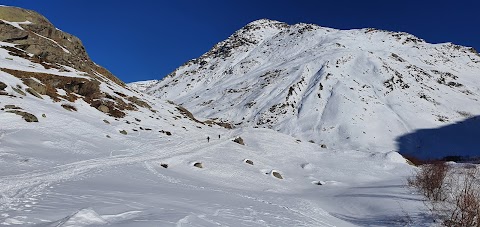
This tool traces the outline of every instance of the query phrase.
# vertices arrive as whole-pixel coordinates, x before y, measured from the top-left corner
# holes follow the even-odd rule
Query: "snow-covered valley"
[[[479,121],[475,116],[480,114],[479,91],[479,56],[471,49],[449,45],[433,45],[414,39],[409,35],[368,30],[340,31],[303,24],[290,26],[279,22],[263,20],[254,22],[200,58],[190,61],[162,81],[139,82],[128,86],[89,59],[82,46],[66,33],[36,35],[35,23],[56,30],[42,17],[28,11],[20,22],[4,17],[0,26],[10,39],[0,43],[0,225],[7,226],[382,226],[430,226],[434,223],[421,197],[406,186],[406,178],[416,170],[398,152],[397,143],[404,144],[406,150],[418,149],[419,155],[437,148],[439,138],[427,131],[420,150],[416,130],[427,128],[471,132],[459,139],[472,149],[478,146],[475,135]],[[432,65],[426,70],[416,65],[435,64],[443,50],[451,55],[435,73]],[[29,41],[48,49],[48,54],[35,54],[36,49],[29,49]],[[365,50],[365,43],[355,43],[350,38],[365,35],[370,40]],[[404,52],[389,46],[396,42],[408,42]],[[13,10],[17,16],[26,12],[0,6],[0,10]],[[444,137],[460,138],[462,134],[442,133]],[[445,149],[441,155],[458,155]],[[430,55],[428,62],[416,57]],[[407,76],[404,67],[412,71]],[[282,36],[292,34],[291,40]]]

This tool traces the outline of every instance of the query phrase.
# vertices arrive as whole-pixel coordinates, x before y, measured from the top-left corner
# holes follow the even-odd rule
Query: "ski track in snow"
[[[307,223],[302,226],[336,226],[330,224],[326,221],[303,213],[291,207],[274,203],[261,198],[248,195],[241,193],[225,190],[227,189],[210,188],[183,183],[181,180],[166,176],[162,174],[158,171],[147,161],[145,161],[144,166],[150,171],[157,176],[165,180],[170,183],[178,185],[184,187],[191,188],[197,190],[206,190],[219,193],[222,193],[239,197],[272,206],[283,209],[288,210],[290,214],[294,214],[299,217],[303,220],[311,220]],[[179,220],[177,226],[181,226],[190,222],[185,221],[191,216],[189,215],[183,219]],[[215,212],[215,216],[220,212],[226,209],[219,209]],[[256,224],[262,224],[257,222]],[[268,224],[263,226],[269,226]],[[208,221],[213,221],[212,219]],[[250,210],[254,211],[253,209]]]
[[[140,153],[111,156],[86,160],[67,164],[53,167],[46,170],[17,175],[0,177],[0,186],[1,184],[0,193],[2,202],[0,209],[3,210],[14,207],[22,206],[21,201],[27,197],[32,196],[38,196],[38,193],[43,189],[54,183],[69,180],[74,180],[79,177],[84,177],[93,174],[97,171],[120,165],[125,165],[143,162],[149,160],[153,160],[162,159],[193,152],[199,152],[202,145],[197,145],[181,146],[183,143],[177,144],[173,143],[161,145],[165,148],[161,151],[170,150],[170,152],[163,153],[153,152],[140,152],[141,149],[136,150]],[[199,141],[188,141],[194,144]]]
[[[201,190],[227,194],[249,200],[286,210],[291,214],[299,218],[295,221],[304,220],[303,226],[335,226],[320,218],[305,214],[294,208],[276,203],[257,197],[241,193],[218,188],[211,188],[183,183],[180,179],[176,179],[172,177],[166,176],[157,171],[150,162],[173,157],[180,157],[190,153],[201,154],[206,146],[197,139],[194,140],[177,142],[171,142],[167,144],[162,144],[162,151],[135,153],[143,149],[140,148],[126,155],[117,155],[86,160],[53,167],[45,170],[22,174],[18,175],[4,176],[0,178],[0,185],[4,186],[0,188],[1,202],[0,210],[7,212],[10,210],[17,210],[27,209],[36,204],[38,199],[51,185],[66,181],[71,181],[80,180],[86,177],[91,177],[96,174],[100,174],[100,171],[118,166],[143,163],[146,169],[167,182],[196,190]],[[211,224],[222,225],[202,215],[191,214],[178,221],[177,226],[188,226],[198,218]],[[209,144],[209,148],[222,144],[230,140],[224,140],[220,141],[214,141]],[[223,209],[219,209],[215,212],[216,216],[220,213],[225,216],[228,210]],[[12,224],[24,224],[22,222],[9,219]],[[262,226],[262,221],[252,221],[253,224]],[[251,212],[256,213],[261,212],[251,209]],[[232,211],[231,215],[234,216],[236,211]],[[263,226],[270,226],[270,225],[263,223]]]

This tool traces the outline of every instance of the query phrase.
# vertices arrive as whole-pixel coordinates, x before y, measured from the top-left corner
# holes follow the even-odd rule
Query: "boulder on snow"
[[[239,144],[244,145],[245,145],[243,139],[241,137],[237,137],[232,141],[237,143]]]
[[[5,83],[1,82],[0,83],[0,91],[6,90],[5,89],[7,86]]]
[[[26,112],[15,110],[9,110],[5,112],[13,113],[17,115],[22,116],[23,119],[27,122],[38,122],[38,118],[34,115]]]
[[[199,168],[203,168],[203,164],[200,162],[196,162],[196,164],[195,162],[193,166]]]
[[[61,105],[65,110],[72,111],[77,111],[76,107],[72,105],[68,104],[63,104]]]
[[[14,105],[5,105],[4,108],[7,109],[23,109],[20,107],[18,107]]]
[[[119,132],[124,135],[127,135],[127,131],[125,130],[120,130]]]
[[[254,165],[252,160],[248,159],[245,159],[244,162],[251,165]]]
[[[167,136],[171,136],[173,134],[171,132],[163,130],[161,130],[158,132],[166,134]]]
[[[271,173],[271,175],[279,179],[284,179],[281,174],[277,171],[276,170],[272,170]]]

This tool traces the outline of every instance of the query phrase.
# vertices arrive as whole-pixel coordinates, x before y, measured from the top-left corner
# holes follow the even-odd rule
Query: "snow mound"
[[[393,151],[386,153],[385,156],[386,161],[388,161],[396,163],[407,163],[404,157],[397,152]]]
[[[73,227],[97,225],[104,225],[109,223],[91,208],[85,208],[87,209],[82,209],[78,211],[73,214],[66,217],[61,220],[53,225],[53,226],[62,227]]]

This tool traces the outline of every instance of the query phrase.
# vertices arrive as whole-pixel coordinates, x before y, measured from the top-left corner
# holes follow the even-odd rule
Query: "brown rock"
[[[244,145],[245,145],[243,139],[241,137],[237,137],[232,141],[237,143],[239,144]]]
[[[16,114],[20,116],[22,116],[23,119],[27,122],[38,122],[38,118],[34,115],[26,112],[15,110],[7,110],[9,111],[5,111],[7,112]]]
[[[106,106],[104,105],[100,105],[97,109],[101,111],[102,112],[107,113],[111,110]]]
[[[13,90],[19,94],[23,96],[26,96],[26,93],[21,90],[20,88],[12,87]]]
[[[32,95],[38,98],[42,99],[44,98],[33,89],[29,87],[30,88],[26,88],[26,91]]]
[[[279,173],[275,171],[272,171],[272,175],[277,178],[279,179],[283,179],[282,175]]]
[[[0,91],[6,90],[5,89],[7,86],[5,83],[1,82],[0,83]]]
[[[5,105],[4,108],[7,109],[23,109],[20,107],[18,107],[14,105]]]
[[[23,79],[24,84],[26,85],[37,92],[38,94],[45,95],[47,94],[46,86],[43,84],[34,79],[30,78],[26,78],[28,79]]]

